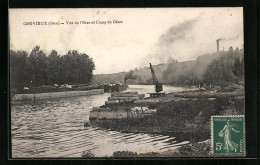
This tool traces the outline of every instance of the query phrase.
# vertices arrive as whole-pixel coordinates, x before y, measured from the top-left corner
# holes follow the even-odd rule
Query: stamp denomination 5
[[[211,133],[212,139],[211,137],[212,143],[212,154],[215,155],[227,155],[225,156],[234,155],[245,155],[245,133],[244,120],[244,116],[240,115],[236,115],[238,116],[212,116],[211,121]]]

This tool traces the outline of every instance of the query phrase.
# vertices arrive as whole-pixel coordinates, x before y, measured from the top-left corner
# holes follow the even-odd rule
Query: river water
[[[115,131],[90,127],[88,128],[84,127],[84,122],[88,122],[90,110],[95,106],[102,106],[110,95],[111,94],[106,93],[97,95],[66,98],[51,100],[47,100],[34,103],[28,103],[20,105],[12,105],[11,110],[11,120],[12,158],[25,158],[32,157],[36,158],[55,157],[81,157],[84,151],[94,154],[97,157],[107,157],[112,156],[114,151],[130,151],[139,153],[156,152],[162,152],[179,147],[184,144],[189,143],[186,141],[177,141],[175,137],[152,134],[138,133],[140,134],[126,133],[122,133]],[[145,94],[150,92],[154,92],[154,87],[151,85],[130,85],[127,91],[137,91],[141,94]],[[164,86],[165,93],[180,91],[191,90],[186,88],[178,87]]]

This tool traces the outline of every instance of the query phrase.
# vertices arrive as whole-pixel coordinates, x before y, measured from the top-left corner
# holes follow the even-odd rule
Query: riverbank
[[[237,98],[223,99],[209,99],[205,98],[181,100],[172,100],[165,103],[161,102],[155,103],[149,103],[148,107],[153,109],[156,108],[157,110],[156,112],[150,115],[139,118],[122,119],[110,120],[99,120],[91,121],[91,125],[95,127],[99,127],[109,129],[111,129],[122,132],[147,133],[160,133],[166,135],[172,135],[177,134],[183,136],[184,140],[189,140],[193,141],[204,140],[208,139],[210,136],[210,120],[211,115],[221,115],[244,114],[244,101],[243,97],[235,97]]]
[[[115,158],[122,157],[147,157],[153,158],[160,157],[209,157],[210,155],[211,147],[210,143],[210,139],[203,141],[194,143],[186,144],[175,149],[171,149],[167,151],[159,153],[160,152],[155,152],[141,153],[137,154],[139,153],[128,151],[118,151],[113,153],[113,157],[117,157]]]
[[[24,94],[16,94],[12,97],[12,101],[14,102],[19,101],[33,101],[47,99],[52,99],[68,97],[83,96],[99,94],[103,94],[104,93],[104,89],[95,89],[91,90],[78,90],[72,91],[54,92],[42,93]]]
[[[139,133],[160,134],[174,137],[178,136],[176,140],[191,142],[191,146],[181,147],[180,151],[175,154],[172,150],[170,153],[175,156],[185,156],[185,151],[187,156],[207,156],[210,145],[208,143],[201,145],[200,142],[210,139],[211,130],[210,125],[212,115],[244,115],[245,112],[244,107],[244,97],[241,89],[233,92],[223,92],[219,93],[207,91],[200,91],[182,92],[182,96],[176,97],[176,93],[172,93],[160,98],[151,98],[135,101],[134,105],[127,105],[131,107],[136,106],[147,106],[151,109],[156,109],[156,112],[137,118],[132,118],[108,120],[99,120],[91,121],[91,126],[96,127],[114,130],[122,132],[133,133]],[[110,109],[114,109],[112,105]]]

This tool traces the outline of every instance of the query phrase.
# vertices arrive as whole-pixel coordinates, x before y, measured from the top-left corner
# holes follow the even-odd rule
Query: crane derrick
[[[162,91],[163,91],[163,88],[162,83],[159,83],[157,78],[155,74],[151,63],[150,62],[150,66],[152,77],[153,83],[155,87],[155,90],[157,94]]]
[[[152,76],[153,84],[155,85],[158,81],[157,77],[156,76],[152,67],[151,63],[150,62],[150,67]]]

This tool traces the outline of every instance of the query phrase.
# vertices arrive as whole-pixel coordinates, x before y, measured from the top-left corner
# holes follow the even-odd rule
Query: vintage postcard
[[[11,158],[106,158],[193,157],[246,157],[245,121],[244,61],[243,7],[212,7],[210,8],[107,8],[21,9],[9,9],[10,50],[9,55],[10,69]]]

